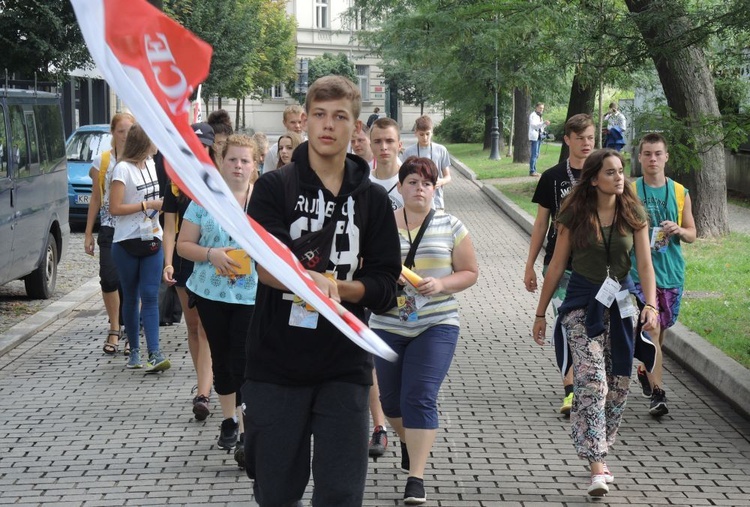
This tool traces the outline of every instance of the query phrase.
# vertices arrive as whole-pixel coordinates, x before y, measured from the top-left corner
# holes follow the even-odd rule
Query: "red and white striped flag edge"
[[[239,244],[260,264],[289,289],[310,304],[356,344],[365,350],[391,361],[397,358],[396,353],[354,315],[320,291],[289,249],[247,216],[236,201],[189,124],[190,96],[196,86],[207,77],[212,50],[209,45],[144,0],[71,0],[85,41],[94,61],[111,87],[126,104],[154,143],[164,155],[169,176],[179,188],[204,207]]]

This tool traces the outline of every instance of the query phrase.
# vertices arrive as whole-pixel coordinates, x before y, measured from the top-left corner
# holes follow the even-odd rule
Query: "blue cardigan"
[[[554,342],[558,366],[564,376],[572,365],[566,334],[561,323],[564,316],[572,310],[586,308],[585,323],[587,336],[592,338],[600,335],[605,331],[604,316],[605,306],[594,298],[602,285],[590,282],[580,274],[573,272],[569,282],[565,300],[559,308],[554,331]],[[619,313],[619,308],[615,299],[610,308],[609,323],[613,374],[619,376],[631,376],[634,357],[642,361],[649,372],[653,371],[656,355],[656,347],[647,332],[640,332],[640,323],[634,331],[632,318],[622,318]],[[623,289],[633,292],[634,286],[631,276],[627,276],[621,283]]]

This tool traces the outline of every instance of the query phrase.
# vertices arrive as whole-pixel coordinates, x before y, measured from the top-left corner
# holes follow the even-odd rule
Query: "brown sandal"
[[[110,330],[107,335],[107,339],[102,348],[104,353],[108,355],[115,355],[118,353],[119,347],[120,332],[116,331]],[[116,336],[118,340],[114,343],[110,342],[110,336]]]

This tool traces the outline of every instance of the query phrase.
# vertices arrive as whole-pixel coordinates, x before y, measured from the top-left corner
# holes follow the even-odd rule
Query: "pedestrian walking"
[[[255,499],[261,507],[300,504],[312,469],[315,482],[312,507],[348,507],[362,505],[367,471],[368,395],[372,379],[372,356],[348,339],[327,320],[318,316],[260,265],[256,310],[247,338],[246,381],[241,393],[246,404],[246,459],[248,476],[254,480]],[[353,132],[360,127],[361,94],[358,87],[345,77],[331,75],[317,79],[308,91],[305,107],[309,139],[295,150],[292,164],[262,176],[254,187],[248,214],[295,253],[319,289],[362,320],[365,308],[375,312],[386,311],[395,295],[400,264],[396,227],[385,192],[369,182],[370,168],[364,160],[346,153]]]
[[[247,254],[239,245],[204,208],[192,201],[185,213],[182,230],[178,239],[177,248],[179,255],[196,263],[186,286],[192,293],[192,300],[198,311],[206,332],[211,353],[214,386],[219,398],[223,418],[217,443],[220,449],[230,450],[236,447],[235,458],[241,467],[245,466],[243,436],[244,425],[241,415],[242,398],[241,389],[244,379],[245,355],[245,339],[254,313],[257,284],[257,272]],[[233,135],[228,137],[221,156],[220,173],[235,197],[237,204],[247,211],[259,165],[260,153],[254,139],[243,135]],[[238,434],[241,442],[238,446]]]
[[[142,323],[147,343],[148,353],[146,368],[147,373],[163,371],[171,366],[170,360],[161,352],[159,341],[159,327],[158,294],[163,261],[162,238],[163,231],[157,217],[162,205],[156,171],[151,158],[157,150],[140,125],[136,123],[129,130],[121,159],[114,168],[111,182],[110,213],[116,217],[112,251],[113,257],[118,267],[123,294],[122,310],[125,327],[131,349],[127,367],[133,369],[144,368],[141,361],[139,329]]]
[[[404,265],[416,271],[423,279],[415,285],[407,284],[396,300],[396,304],[387,313],[370,317],[370,326],[399,356],[394,363],[376,357],[375,361],[383,409],[390,424],[400,436],[402,443],[402,468],[409,472],[403,499],[408,505],[425,503],[424,471],[439,426],[437,400],[438,392],[451,364],[459,334],[458,304],[453,295],[473,285],[478,278],[478,267],[472,242],[467,229],[456,217],[431,209],[438,177],[437,166],[428,158],[408,157],[399,170],[399,190],[404,200],[404,206],[394,212]]]
[[[637,373],[643,396],[650,399],[649,414],[658,418],[669,413],[663,380],[662,349],[666,330],[674,325],[679,314],[684,284],[685,266],[681,244],[694,242],[697,237],[690,196],[686,187],[665,176],[665,169],[669,156],[666,139],[659,133],[648,133],[640,140],[638,157],[644,175],[631,184],[648,213],[650,246],[656,279],[657,308],[659,312],[659,330],[656,342],[658,352],[653,372],[647,372],[643,365],[639,365]],[[643,289],[637,270],[631,270],[639,302],[645,304]]]
[[[656,290],[649,246],[646,212],[625,179],[621,156],[615,150],[606,149],[593,152],[584,163],[580,181],[563,203],[558,216],[558,239],[539,300],[532,329],[532,337],[540,346],[546,342],[546,311],[571,255],[573,270],[563,304],[559,307],[554,334],[555,341],[560,341],[558,363],[563,374],[572,366],[574,374],[574,399],[571,414],[571,433],[578,456],[588,462],[592,476],[586,492],[592,496],[605,496],[614,478],[605,461],[615,441],[627,398],[634,354],[652,369],[656,351],[649,339],[637,331],[636,322],[640,321],[643,331],[652,331],[657,327]],[[630,252],[633,246],[646,305],[639,317],[631,295],[634,286],[629,274],[631,266]]]

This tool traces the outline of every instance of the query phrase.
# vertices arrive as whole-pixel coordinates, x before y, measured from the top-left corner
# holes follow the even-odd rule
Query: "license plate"
[[[87,194],[85,195],[77,195],[76,198],[76,204],[89,204],[91,196]]]

